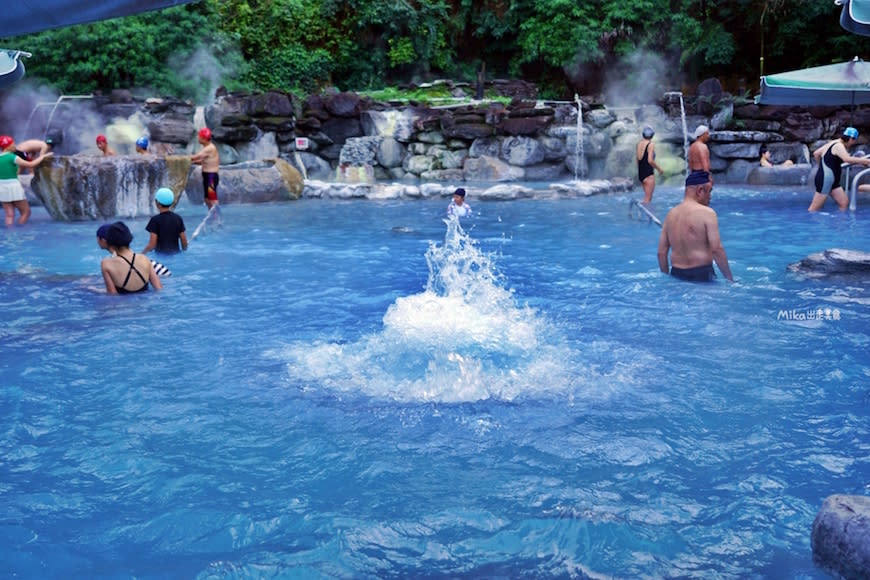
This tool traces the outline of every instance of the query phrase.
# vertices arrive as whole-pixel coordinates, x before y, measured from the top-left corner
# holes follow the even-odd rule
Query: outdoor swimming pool
[[[829,247],[869,249],[870,205],[851,213],[807,214],[811,192],[716,187],[712,199],[737,283],[690,284],[659,274],[655,255],[659,227],[628,217],[629,194],[576,199],[484,202],[468,197],[478,216],[450,232],[442,219],[448,201],[303,201],[281,204],[225,206],[225,226],[193,241],[188,253],[163,260],[173,271],[162,293],[110,298],[102,293],[94,223],[54,223],[38,208],[30,226],[0,232],[0,377],[0,544],[0,569],[14,577],[353,578],[409,577],[828,578],[811,563],[810,526],[824,498],[833,493],[867,494],[870,486],[870,292],[854,279],[803,280],[786,271],[787,264]],[[675,188],[658,188],[653,210],[662,217],[683,195]],[[146,217],[129,221],[136,251],[144,246]],[[187,205],[180,210],[191,232],[205,212]]]

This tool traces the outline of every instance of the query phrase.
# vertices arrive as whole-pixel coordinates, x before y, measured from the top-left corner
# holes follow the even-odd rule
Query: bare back
[[[160,290],[162,286],[154,270],[150,260],[146,255],[126,251],[122,257],[118,255],[107,257],[102,260],[101,267],[108,293],[115,294],[120,290],[130,292],[136,292],[142,290],[150,281],[155,290]]]
[[[16,149],[33,156],[34,157],[45,154],[49,151],[49,145],[43,141],[36,139],[30,139],[16,144]]]
[[[640,161],[643,159],[645,150],[649,152],[649,158],[652,159],[654,155],[654,146],[651,140],[647,139],[642,139],[637,143],[636,150],[636,160]]]
[[[692,268],[712,264],[714,250],[721,246],[721,240],[719,235],[718,222],[715,212],[711,208],[690,200],[684,200],[667,214],[663,226],[660,245],[665,244],[670,247],[671,265],[678,268]]]
[[[689,148],[689,169],[692,171],[711,171],[710,162],[709,150],[706,144],[699,139],[691,144]]]

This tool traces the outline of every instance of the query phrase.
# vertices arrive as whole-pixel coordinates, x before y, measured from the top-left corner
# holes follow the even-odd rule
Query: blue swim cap
[[[852,139],[857,139],[859,135],[859,133],[857,129],[853,127],[848,127],[843,131],[843,136],[845,136]]]
[[[155,194],[155,201],[161,205],[166,206],[170,206],[174,203],[175,199],[174,193],[169,189],[164,187],[157,190]]]
[[[147,150],[149,145],[149,140],[145,137],[140,137],[136,142],[136,146],[137,146],[143,149]]]
[[[107,233],[109,229],[110,225],[111,224],[102,224],[98,229],[96,233],[96,237],[104,240],[107,239]]]

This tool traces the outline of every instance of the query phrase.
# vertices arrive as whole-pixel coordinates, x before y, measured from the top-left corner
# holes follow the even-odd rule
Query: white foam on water
[[[589,384],[589,373],[579,354],[566,345],[553,325],[532,308],[519,304],[512,291],[507,288],[491,257],[481,252],[474,241],[462,229],[457,219],[448,222],[444,244],[431,242],[425,256],[430,270],[426,289],[420,293],[397,298],[384,314],[382,330],[350,343],[293,344],[270,355],[287,360],[291,380],[312,388],[323,387],[404,401],[462,402],[489,399],[513,400],[522,396],[574,395],[582,384]]]

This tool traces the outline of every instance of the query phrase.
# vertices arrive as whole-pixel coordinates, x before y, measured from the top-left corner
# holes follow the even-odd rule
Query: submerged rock
[[[789,265],[787,270],[810,277],[821,277],[833,275],[851,275],[870,276],[870,253],[854,250],[833,248],[817,253],[811,254],[798,262]]]
[[[855,579],[870,577],[870,497],[838,494],[827,497],[813,523],[811,541],[812,545],[813,561],[820,567],[842,578]]]

